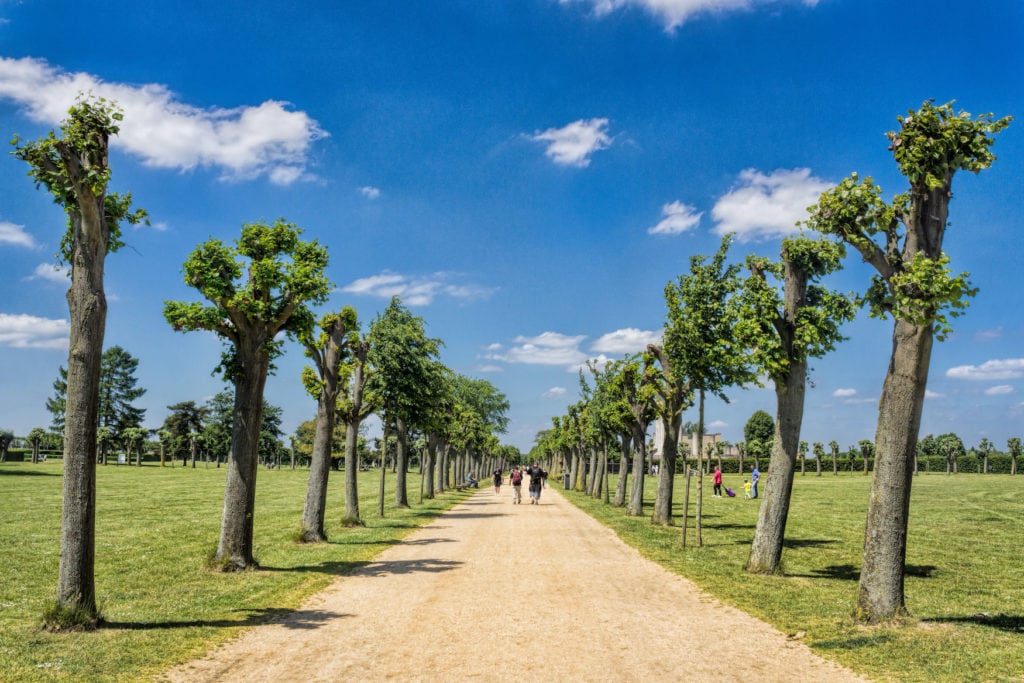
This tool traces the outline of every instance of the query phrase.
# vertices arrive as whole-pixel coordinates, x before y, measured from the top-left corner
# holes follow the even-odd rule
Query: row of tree
[[[883,621],[906,613],[903,583],[912,474],[916,471],[918,436],[933,341],[945,338],[975,292],[966,273],[953,274],[943,247],[954,174],[963,169],[976,173],[992,165],[994,136],[1008,126],[1011,118],[975,117],[929,101],[899,120],[900,130],[887,133],[894,158],[910,187],[887,203],[872,180],[854,174],[823,194],[802,225],[806,233],[783,240],[779,262],[748,255],[744,277],[738,265],[727,265],[728,236],[714,257],[692,256],[689,271],[664,288],[667,311],[661,342],[649,345],[644,353],[591,370],[593,387],[582,379],[582,399],[538,438],[537,451],[563,462],[574,485],[598,496],[609,443],[619,442],[623,464],[615,501],[633,515],[642,515],[644,435],[648,422],[658,418],[665,429],[652,522],[671,525],[674,479],[683,411],[697,407],[696,442],[703,445],[704,401],[708,393],[727,401],[726,389],[770,378],[776,393],[775,425],[765,489],[746,570],[770,574],[779,570],[795,465],[802,451],[800,437],[809,358],[821,357],[841,341],[840,326],[854,316],[856,304],[867,306],[872,317],[894,319],[892,351],[883,386],[873,450],[874,466],[856,613],[865,622]],[[852,298],[823,287],[820,279],[840,268],[848,246],[876,271],[862,295]],[[629,500],[625,493],[631,442],[636,450]],[[700,546],[702,489],[697,485],[696,534]],[[581,461],[590,453],[590,480],[580,482]]]
[[[193,401],[174,405],[160,437],[176,453],[187,439],[194,463],[198,444],[228,455],[221,533],[214,561],[225,570],[252,568],[256,473],[264,433],[274,434],[274,410],[264,406],[264,387],[273,360],[283,352],[283,335],[299,341],[312,363],[301,379],[317,404],[309,481],[301,525],[304,540],[324,540],[324,512],[335,420],[345,426],[346,522],[360,524],[356,485],[358,436],[363,419],[376,411],[384,426],[383,445],[395,434],[396,506],[407,506],[406,478],[410,437],[426,438],[425,496],[441,490],[458,483],[469,468],[504,466],[519,455],[496,439],[506,428],[507,399],[487,382],[457,375],[439,361],[440,340],[427,337],[423,323],[395,298],[364,334],[352,307],[316,318],[312,308],[325,302],[332,286],[325,274],[328,251],[316,241],[303,241],[299,227],[282,220],[246,224],[232,246],[212,238],[195,248],[184,265],[185,282],[199,291],[205,302],[165,301],[164,317],[176,331],[212,331],[225,342],[218,370],[233,389],[200,408]],[[103,277],[106,255],[122,246],[120,223],[147,221],[145,211],[131,209],[131,196],[109,193],[108,145],[123,116],[110,101],[79,97],[58,133],[28,143],[14,137],[15,155],[30,165],[29,177],[48,190],[67,215],[67,230],[61,242],[61,258],[70,265],[71,283],[68,293],[70,332],[68,364],[58,379],[52,412],[63,415],[64,483],[57,602],[43,619],[50,628],[93,627],[98,623],[94,581],[96,466],[104,443],[117,439],[130,451],[144,413],[131,405],[142,393],[133,380],[137,362],[118,346],[103,352],[106,310]],[[378,514],[384,515],[384,461],[381,457]]]

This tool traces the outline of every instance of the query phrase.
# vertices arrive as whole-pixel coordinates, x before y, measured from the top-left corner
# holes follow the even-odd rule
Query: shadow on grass
[[[0,467],[0,476],[37,476],[58,477],[62,476],[61,472],[48,472],[32,470],[9,469],[5,467]]]
[[[859,567],[849,564],[833,565],[820,569],[811,570],[811,574],[789,574],[788,576],[803,578],[822,578],[840,580],[859,581],[860,575]],[[931,578],[938,567],[930,565],[906,565],[905,570],[905,575],[920,578]]]
[[[819,547],[839,543],[839,541],[835,539],[784,539],[783,543],[784,548],[791,549],[813,547]]]
[[[141,622],[104,621],[101,628],[105,630],[154,630],[184,628],[211,627],[221,628],[226,627],[245,627],[271,623],[278,623],[287,629],[304,630],[316,629],[328,621],[351,616],[347,614],[320,610],[300,610],[277,608],[260,608],[234,611],[246,613],[242,619],[226,619]]]
[[[895,637],[891,634],[882,632],[866,635],[860,635],[847,638],[839,638],[808,643],[816,648],[828,650],[855,650],[864,648],[880,646],[890,641]]]
[[[1024,615],[1014,615],[979,613],[970,616],[956,617],[944,617],[922,618],[922,622],[964,624],[975,624],[1013,633],[1024,634]]]

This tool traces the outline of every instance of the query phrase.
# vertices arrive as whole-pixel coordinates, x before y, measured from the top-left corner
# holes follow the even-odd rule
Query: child
[[[745,494],[745,498],[751,498],[751,484],[748,480],[744,479],[743,482],[743,486]]]

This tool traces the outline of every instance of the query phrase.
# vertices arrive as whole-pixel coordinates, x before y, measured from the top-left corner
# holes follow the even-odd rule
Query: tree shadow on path
[[[225,619],[169,621],[157,622],[133,622],[105,621],[101,627],[106,630],[151,630],[208,627],[220,628],[229,627],[246,627],[271,623],[279,623],[286,628],[300,630],[316,629],[324,623],[334,619],[348,617],[352,615],[320,610],[301,610],[278,608],[254,608],[234,610],[245,615],[239,619]]]

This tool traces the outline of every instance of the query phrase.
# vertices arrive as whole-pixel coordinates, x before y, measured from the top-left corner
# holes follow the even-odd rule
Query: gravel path
[[[481,491],[378,556],[374,562],[337,581],[298,610],[278,622],[256,627],[201,659],[173,669],[165,675],[169,681],[513,681],[681,681],[745,680],[768,681],[863,681],[765,624],[700,592],[694,585],[645,559],[550,488],[544,491],[540,506],[530,505],[523,485],[524,504],[512,505],[509,486],[496,498],[491,488]],[[735,657],[737,646],[760,657]]]

